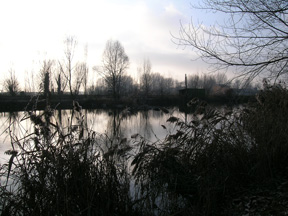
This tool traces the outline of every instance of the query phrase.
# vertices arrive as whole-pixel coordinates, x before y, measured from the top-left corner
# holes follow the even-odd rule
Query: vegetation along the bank
[[[167,120],[167,124],[174,124],[178,132],[166,135],[166,139],[151,143],[135,133],[130,143],[125,139],[116,141],[104,134],[99,134],[84,127],[81,109],[75,102],[73,117],[78,121],[64,128],[55,120],[49,107],[41,114],[29,110],[26,116],[34,123],[34,132],[17,138],[10,130],[13,150],[5,152],[10,155],[10,160],[1,165],[1,178],[0,199],[2,215],[248,215],[286,215],[288,206],[287,179],[288,126],[287,121],[288,90],[280,85],[266,85],[265,89],[257,95],[257,101],[237,109],[216,109],[204,101],[192,100],[189,104],[194,116],[190,122],[172,116]]]

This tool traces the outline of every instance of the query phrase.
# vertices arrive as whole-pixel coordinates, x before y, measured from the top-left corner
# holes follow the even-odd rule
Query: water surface
[[[178,108],[173,108],[169,109],[169,113],[165,113],[162,111],[151,110],[145,111],[139,111],[132,113],[127,110],[118,111],[116,110],[103,110],[98,109],[94,110],[81,110],[81,116],[83,116],[83,123],[88,130],[92,130],[101,134],[105,134],[109,137],[120,140],[124,138],[130,140],[132,135],[138,134],[150,141],[155,141],[158,139],[164,139],[167,134],[172,133],[176,130],[175,125],[166,121],[171,115],[183,119],[187,118],[184,113],[180,112]],[[33,125],[30,120],[27,113],[23,112],[16,112],[12,113],[0,113],[0,164],[7,160],[10,157],[3,152],[13,148],[11,140],[16,139],[20,140],[27,135],[34,132]],[[77,119],[79,112],[77,115],[70,110],[55,110],[51,119],[52,122],[57,123],[64,129],[70,124],[78,124]],[[37,114],[42,114],[39,110]]]

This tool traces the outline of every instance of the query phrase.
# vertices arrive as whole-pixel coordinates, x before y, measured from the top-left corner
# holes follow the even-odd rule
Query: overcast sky
[[[80,0],[4,0],[0,0],[0,65],[1,79],[7,78],[9,69],[13,69],[21,80],[25,79],[25,74],[29,74],[33,71],[37,72],[39,65],[44,59],[53,59],[62,60],[64,47],[63,42],[67,36],[74,36],[78,41],[77,60],[84,59],[84,46],[88,47],[87,60],[90,67],[101,64],[101,58],[107,40],[112,39],[119,40],[124,47],[126,52],[130,59],[129,74],[135,77],[137,72],[137,68],[142,62],[144,58],[149,58],[152,64],[152,72],[159,72],[168,77],[184,80],[184,74],[203,73],[207,68],[200,62],[190,61],[196,55],[187,48],[179,47],[171,41],[171,34],[177,36],[180,26],[179,22],[189,23],[192,18],[206,25],[211,25],[216,19],[215,15],[192,9],[189,0]]]

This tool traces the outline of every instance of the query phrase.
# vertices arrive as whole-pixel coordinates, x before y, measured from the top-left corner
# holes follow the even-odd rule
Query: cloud
[[[178,16],[180,16],[178,15],[183,16],[183,14],[175,8],[175,6],[171,3],[165,7],[165,11],[169,14]]]

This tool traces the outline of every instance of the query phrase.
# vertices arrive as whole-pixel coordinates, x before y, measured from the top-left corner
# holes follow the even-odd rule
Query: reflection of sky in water
[[[9,156],[4,154],[4,152],[10,149],[12,149],[10,136],[9,131],[10,129],[11,134],[14,137],[19,139],[23,137],[32,130],[32,125],[31,125],[29,120],[25,119],[25,117],[24,112],[15,112],[11,113],[5,112],[7,113],[0,113],[0,165],[4,158],[6,159],[10,157]]]
[[[167,119],[172,115],[180,118],[184,120],[185,118],[184,114],[179,112],[177,108],[173,109],[169,109],[170,113],[166,114],[161,111],[150,110],[148,111],[140,111],[131,115],[125,115],[128,113],[122,112],[118,112],[110,110],[81,110],[84,117],[84,125],[90,130],[96,131],[98,133],[105,133],[109,136],[119,139],[126,138],[129,140],[133,134],[139,134],[149,141],[155,141],[158,139],[164,139],[168,132],[175,132],[174,124],[167,122]],[[33,125],[30,124],[30,120],[25,118],[24,112],[19,112],[12,115],[8,113],[0,113],[0,163],[9,158],[9,156],[4,154],[4,152],[12,148],[8,131],[9,125],[12,132],[18,139],[24,136],[24,134],[33,133]],[[60,115],[59,111],[56,111],[51,121],[53,122],[57,121],[61,125],[63,130],[71,121],[72,110],[62,110]],[[76,115],[73,119],[72,124],[77,124]],[[161,126],[165,124],[166,130]]]

